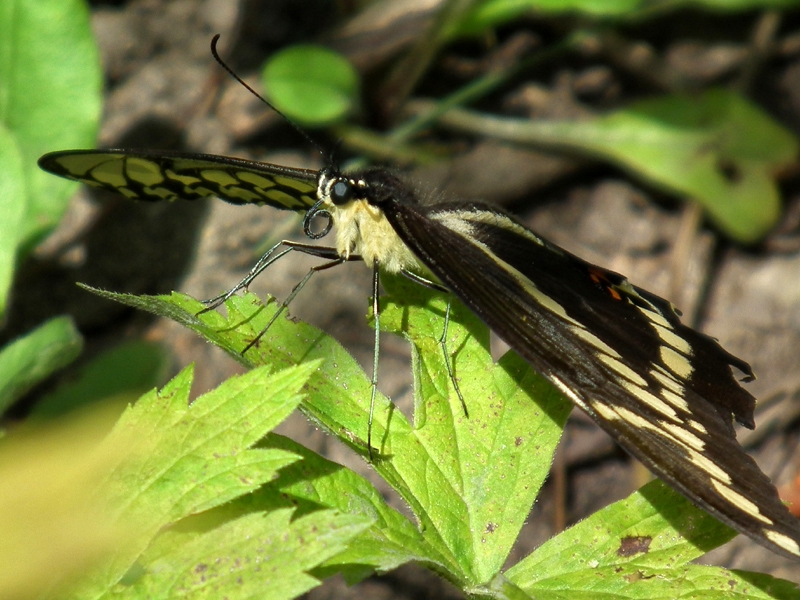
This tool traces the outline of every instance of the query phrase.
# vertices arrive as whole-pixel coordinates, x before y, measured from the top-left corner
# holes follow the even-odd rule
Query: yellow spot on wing
[[[723,485],[712,479],[711,483],[716,490],[730,502],[749,515],[767,524],[772,525],[773,521],[767,517],[761,514],[757,505],[739,493],[732,489]]]
[[[227,198],[239,198],[246,202],[263,202],[263,197],[250,190],[240,187],[233,186],[225,188],[224,193]]]
[[[210,182],[223,186],[239,185],[239,181],[234,177],[225,171],[218,169],[207,169],[200,172],[201,177]]]
[[[668,389],[662,389],[659,393],[663,399],[673,406],[687,413],[691,413],[688,403],[684,398]]]
[[[502,260],[477,238],[474,227],[470,222],[488,223],[497,224],[502,223],[504,228],[515,230],[523,228],[510,219],[501,216],[487,211],[476,213],[466,213],[458,211],[441,211],[434,214],[432,218],[459,235],[466,241],[481,249],[484,253],[504,271],[511,275],[524,290],[537,301],[540,305],[576,328],[586,329],[581,323],[568,315],[564,307],[536,287],[531,280],[507,262]],[[526,237],[535,235],[528,231]],[[536,238],[536,242],[541,244],[541,240]]]
[[[165,188],[159,187],[154,188],[146,187],[145,186],[144,191],[146,195],[158,197],[163,199],[174,198],[175,196],[174,192]]]
[[[110,185],[117,188],[122,188],[129,182],[123,174],[123,161],[109,161],[98,166],[91,171],[90,176],[99,182]]]
[[[241,171],[236,173],[239,180],[252,185],[263,189],[267,189],[275,186],[276,185],[275,181],[248,171]]]
[[[213,190],[203,186],[200,186],[191,188],[191,191],[196,194],[203,197],[210,196],[217,196],[219,192],[218,190]]]
[[[648,429],[655,429],[651,423],[643,417],[624,407],[615,407],[615,411],[622,420],[636,427]]]
[[[800,556],[800,547],[796,541],[781,533],[772,530],[764,529],[763,531],[765,536],[771,541],[787,551],[788,552],[795,555]]]
[[[196,177],[187,175],[181,175],[171,170],[167,169],[165,171],[165,176],[169,179],[177,181],[185,185],[190,186],[201,182],[202,180]]]
[[[688,356],[692,354],[692,350],[691,347],[687,341],[676,334],[672,330],[655,323],[653,323],[655,329],[662,341],[663,341],[676,350]]]
[[[77,154],[73,155],[60,156],[56,159],[56,163],[58,164],[73,176],[81,178],[87,177],[87,174],[93,169],[99,165],[108,162],[115,162],[105,155],[96,155]]]
[[[660,346],[660,355],[663,362],[668,369],[683,379],[688,379],[694,370],[690,362],[683,356],[668,346]]]
[[[549,379],[560,391],[577,405],[587,411],[587,407],[584,401],[570,388],[559,378],[551,375]]]
[[[545,245],[543,240],[524,227],[520,225],[513,220],[503,215],[490,211],[473,211],[475,212],[458,213],[459,218],[465,220],[499,227],[507,231],[511,231],[520,236],[541,246]],[[553,247],[552,250],[561,254],[560,249]]]
[[[503,263],[494,254],[489,251],[485,244],[476,239],[474,227],[463,218],[463,213],[456,211],[441,211],[434,214],[432,218],[440,223],[447,228],[462,236],[466,240],[482,249],[496,262]]]
[[[276,182],[282,185],[299,191],[303,193],[308,193],[316,189],[316,184],[291,178],[279,176],[275,176],[274,178]]]
[[[728,474],[714,462],[704,455],[689,447],[683,446],[684,450],[686,450],[692,463],[693,463],[711,477],[712,483],[717,486],[716,480],[723,483],[730,485],[732,481]]]
[[[645,387],[648,385],[647,381],[632,369],[619,360],[603,354],[596,354],[598,360],[610,368],[613,372],[622,377],[641,387]]]
[[[667,373],[658,365],[653,365],[655,368],[651,370],[651,375],[667,389],[682,397],[685,392],[685,388],[671,375]]]
[[[653,323],[661,326],[667,329],[671,329],[673,327],[669,322],[661,313],[654,310],[650,310],[642,307],[638,307],[641,312]]]
[[[498,262],[503,268],[511,273],[524,288],[525,290],[535,298],[537,302],[554,314],[578,328],[583,328],[582,324],[567,314],[565,309],[556,301],[542,292],[526,277],[516,269],[512,267],[492,254],[492,258]]]
[[[142,184],[146,186],[153,186],[164,182],[164,177],[158,165],[152,161],[135,157],[129,157],[125,162],[125,175],[131,180]]]
[[[687,424],[692,428],[699,432],[704,434],[708,434],[707,430],[702,424],[697,421],[693,420],[686,420]]]
[[[288,208],[302,207],[302,203],[296,198],[278,189],[272,189],[264,192],[265,197],[272,201]]]
[[[652,409],[669,418],[677,421],[677,413],[669,405],[647,390],[626,381],[620,381],[620,383],[626,390]]]
[[[570,328],[573,333],[584,341],[605,354],[615,358],[621,358],[620,354],[599,338],[582,327],[573,326]]]
[[[623,407],[612,407],[599,402],[591,402],[592,408],[599,414],[611,422],[618,421],[623,421],[632,426],[652,431],[660,436],[670,439],[688,455],[690,461],[700,468],[703,472],[710,476],[712,481],[717,480],[727,484],[731,483],[730,476],[715,463],[696,450],[698,446],[705,447],[703,441],[691,435],[691,433],[672,424],[661,421],[659,427],[632,411]]]
[[[712,482],[716,480],[731,485],[731,477],[714,462],[696,450],[693,446],[686,443],[683,437],[687,432],[683,431],[681,436],[676,435],[669,427],[664,427],[667,423],[661,422],[661,429],[644,418],[623,407],[610,408],[594,402],[592,406],[602,414],[617,412],[616,420],[621,419],[632,425],[644,429],[648,429],[663,437],[670,438],[688,455],[689,460],[710,477]],[[600,410],[601,405],[604,410]]]
[[[594,401],[590,401],[592,409],[607,420],[611,422],[618,421],[620,420],[620,416],[614,409],[607,405],[603,403]]]
[[[676,438],[698,451],[702,452],[705,448],[705,442],[694,434],[678,425],[666,422],[662,422],[662,426]]]

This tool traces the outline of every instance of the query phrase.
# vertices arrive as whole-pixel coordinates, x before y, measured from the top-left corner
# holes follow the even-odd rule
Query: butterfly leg
[[[220,306],[237,292],[248,287],[253,280],[259,275],[269,266],[280,258],[292,251],[292,248],[287,248],[276,255],[272,256],[275,251],[284,244],[283,240],[271,248],[264,254],[259,259],[243,279],[233,287],[219,295],[213,298],[201,302],[207,306],[198,314],[212,310]]]
[[[465,417],[469,417],[467,406],[464,398],[462,394],[457,380],[455,377],[452,364],[447,346],[447,333],[449,325],[451,308],[451,303],[447,301],[443,331],[439,341],[442,350],[445,364],[450,380],[459,399],[463,409]]]
[[[379,263],[377,259],[373,262],[373,279],[372,283],[373,291],[373,311],[375,331],[373,358],[373,368],[371,384],[371,394],[368,421],[367,444],[368,454],[370,463],[373,459],[372,448],[372,427],[375,402],[377,394],[380,333],[379,292],[380,277],[379,272]]]
[[[284,240],[276,244],[263,254],[243,279],[232,288],[212,299],[202,301],[206,306],[199,314],[212,310],[218,307],[240,290],[245,289],[263,272],[276,261],[292,251],[298,251],[322,258],[333,260],[338,257],[337,249],[330,247],[323,247]],[[281,246],[286,248],[275,254]]]
[[[447,349],[447,329],[450,325],[450,301],[448,301],[444,316],[444,328],[442,332],[442,337],[439,338],[439,344],[442,348],[442,354],[444,354],[444,363],[447,368],[447,374],[453,384],[453,387],[464,411],[464,416],[469,418],[469,413],[464,397],[461,393],[461,389],[458,385],[458,381],[453,371],[453,365],[450,359],[450,353]],[[400,272],[413,282],[424,286],[430,289],[449,294],[450,290],[438,283],[406,270]]]
[[[457,381],[455,377],[446,341],[450,318],[451,303],[448,300],[445,315],[445,319],[443,331],[439,341],[443,354],[449,378],[459,399],[466,417],[469,417],[467,406]],[[449,294],[449,290],[440,284],[427,279],[415,273],[404,270],[400,272],[406,277],[412,281],[430,289]]]
[[[427,288],[440,292],[449,294],[450,292],[448,289],[440,284],[407,270],[401,270],[402,275],[414,282]]]
[[[291,302],[315,273],[342,264],[349,259],[335,254],[336,258],[332,259],[325,263],[312,267],[302,280],[295,285],[287,298],[283,300],[277,310],[272,316],[267,324],[255,338],[245,346],[241,353],[243,355],[259,341],[281,314],[286,310]],[[322,257],[327,257],[328,253],[322,253],[306,252],[309,254]],[[331,248],[317,248],[321,250],[336,250]],[[295,246],[289,249],[298,250]],[[299,250],[305,252],[305,248]]]

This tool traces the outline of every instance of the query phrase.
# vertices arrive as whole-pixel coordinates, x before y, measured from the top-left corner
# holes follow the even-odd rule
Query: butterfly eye
[[[331,202],[336,205],[343,205],[351,201],[354,195],[354,186],[349,181],[343,180],[338,180],[332,187],[330,193]]]

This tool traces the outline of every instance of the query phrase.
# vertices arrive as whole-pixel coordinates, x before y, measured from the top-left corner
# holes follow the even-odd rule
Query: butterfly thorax
[[[340,256],[347,258],[355,254],[360,255],[369,266],[377,261],[384,271],[394,273],[405,270],[420,273],[427,272],[408,248],[400,239],[379,206],[383,202],[391,198],[416,204],[416,199],[394,175],[384,169],[371,169],[348,176],[343,175],[332,169],[321,171],[318,183],[318,196],[323,202],[323,206],[330,214],[336,230],[336,249]],[[399,199],[396,194],[404,196]]]

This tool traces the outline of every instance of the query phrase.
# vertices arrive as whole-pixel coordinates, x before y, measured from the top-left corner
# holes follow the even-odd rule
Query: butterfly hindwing
[[[727,524],[777,552],[796,557],[800,554],[800,523],[781,502],[774,486],[736,441],[731,417],[752,428],[754,398],[736,382],[731,366],[753,378],[749,366],[722,349],[716,341],[681,324],[670,303],[631,285],[622,276],[588,263],[541,239],[501,211],[478,204],[460,204],[425,207],[392,201],[381,206],[395,230],[423,264],[513,348],[653,472]]]
[[[124,195],[129,198],[152,201],[217,197],[234,204],[250,203],[303,212],[307,211],[316,200],[316,187],[317,171],[285,167],[243,159],[199,154],[121,150],[71,150],[46,154],[38,160],[40,167],[54,174]]]

